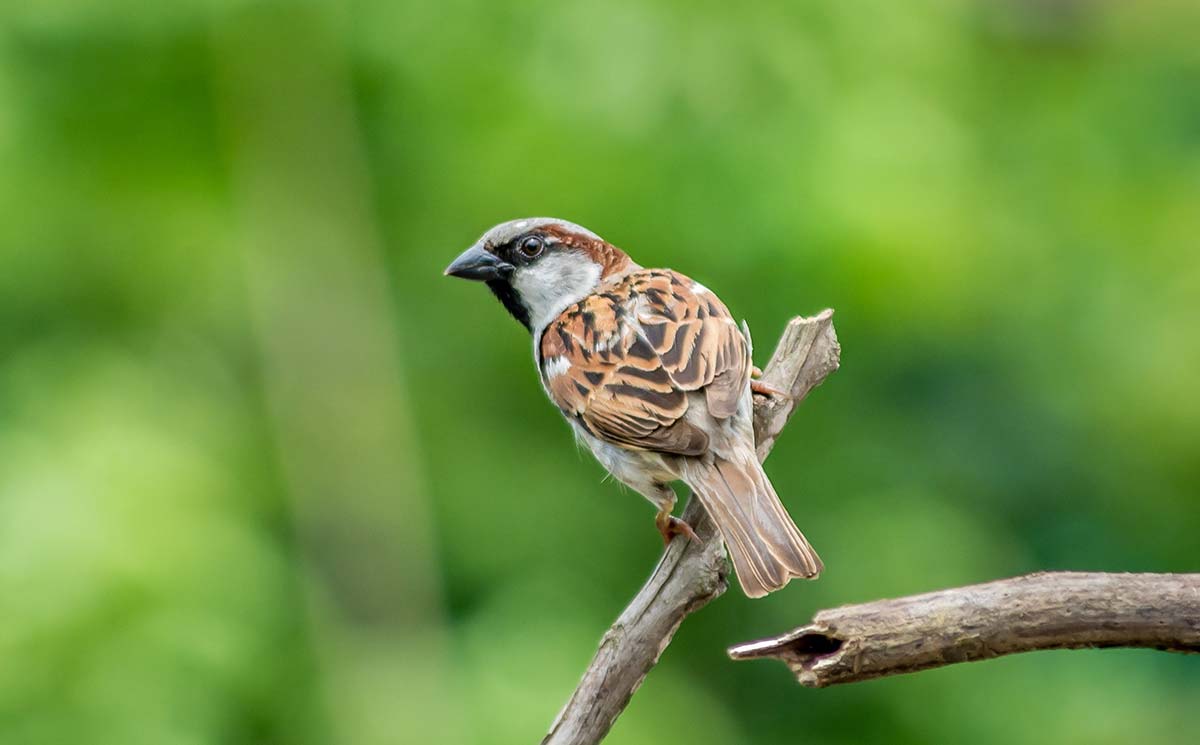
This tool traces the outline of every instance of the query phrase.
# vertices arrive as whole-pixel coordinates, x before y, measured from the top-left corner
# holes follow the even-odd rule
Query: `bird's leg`
[[[685,521],[672,515],[670,510],[674,507],[673,503],[666,505],[656,514],[655,523],[664,540],[664,545],[669,545],[675,535],[684,535],[690,540],[699,541],[699,538],[690,525]]]
[[[788,398],[788,394],[773,388],[758,380],[763,375],[763,371],[756,366],[751,366],[751,374],[750,387],[752,392],[772,398]]]
[[[751,392],[773,398],[780,398],[785,399],[789,397],[788,394],[771,387],[758,380],[751,379],[750,384]]]

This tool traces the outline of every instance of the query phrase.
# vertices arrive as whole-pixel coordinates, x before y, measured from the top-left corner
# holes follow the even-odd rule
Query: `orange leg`
[[[672,539],[678,535],[684,535],[690,540],[699,541],[699,538],[690,525],[685,521],[670,514],[670,508],[665,508],[656,514],[655,523],[663,538],[664,545],[669,545]]]
[[[773,398],[788,398],[788,394],[773,388],[757,380],[751,379],[750,386],[752,393],[756,393],[762,395]]]
[[[759,380],[763,376],[763,371],[756,366],[751,366],[751,374],[750,387],[752,392],[772,398],[788,398],[787,394],[769,386]]]

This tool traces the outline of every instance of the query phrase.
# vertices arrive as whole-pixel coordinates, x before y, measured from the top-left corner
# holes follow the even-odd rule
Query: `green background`
[[[1200,661],[1142,650],[1032,654],[823,691],[800,689],[781,664],[728,662],[725,646],[793,627],[820,608],[1048,569],[1196,571],[1200,528],[1200,6],[1193,0],[923,0],[916,2],[429,2],[278,3],[39,0],[0,7],[0,741],[7,743],[233,744],[516,743],[540,739],[607,628],[660,554],[650,505],[602,478],[538,387],[526,334],[481,287],[442,278],[441,269],[487,227],[504,219],[548,213],[586,224],[649,266],[671,266],[709,285],[755,330],[761,364],[789,316],[835,307],[844,366],[803,405],[766,468],[828,567],[822,578],[754,602],[733,590],[688,621],[612,732],[611,743],[1178,743],[1199,737]]]

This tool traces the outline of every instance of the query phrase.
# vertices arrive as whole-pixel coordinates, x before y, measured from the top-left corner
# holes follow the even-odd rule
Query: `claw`
[[[784,399],[789,398],[788,394],[773,388],[757,380],[750,380],[750,386],[752,393],[756,393],[767,397]]]
[[[664,512],[660,512],[656,517],[655,524],[663,538],[665,546],[670,544],[671,540],[678,535],[684,535],[690,540],[700,541],[698,536],[689,524],[685,521],[681,519]]]

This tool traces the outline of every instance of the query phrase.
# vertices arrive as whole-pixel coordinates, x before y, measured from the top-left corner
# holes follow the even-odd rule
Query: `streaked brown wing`
[[[544,330],[540,348],[543,380],[553,400],[568,417],[576,417],[595,435],[621,446],[695,456],[707,449],[708,439],[705,432],[685,421],[689,392],[704,390],[709,410],[716,418],[731,417],[748,382],[750,366],[747,345],[724,305],[713,295],[682,275],[665,270],[645,270],[628,276],[566,310]]]

